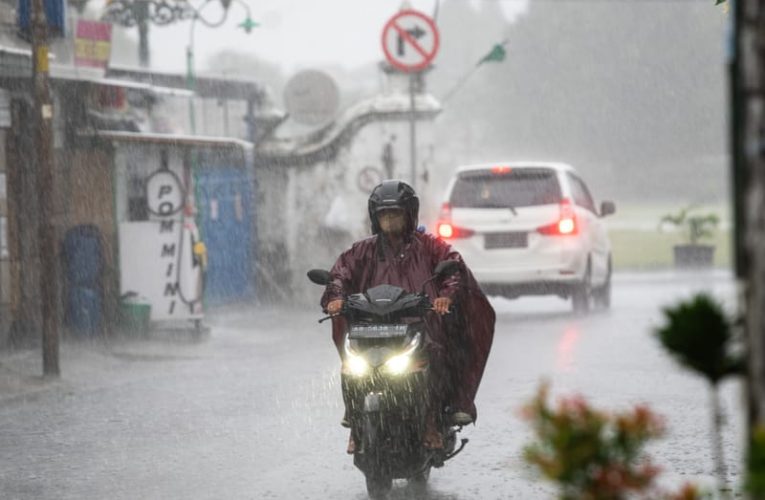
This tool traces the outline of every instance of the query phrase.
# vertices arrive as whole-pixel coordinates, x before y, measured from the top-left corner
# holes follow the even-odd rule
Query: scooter
[[[399,287],[388,285],[380,285],[347,297],[340,314],[345,317],[348,327],[343,339],[341,383],[346,409],[346,416],[355,444],[354,465],[364,473],[369,497],[373,499],[385,498],[392,487],[392,479],[407,479],[411,489],[424,490],[432,467],[439,467],[462,451],[469,439],[462,439],[457,449],[457,434],[463,428],[451,422],[450,408],[443,408],[436,416],[436,424],[443,437],[443,449],[431,450],[422,445],[428,406],[428,379],[431,373],[425,342],[427,334],[426,316],[433,313],[432,303],[423,290],[428,282],[451,275],[460,268],[457,261],[442,261],[435,269],[433,276],[423,283],[420,293],[410,293]],[[331,275],[325,270],[314,269],[308,272],[309,280],[320,285],[328,285]],[[321,322],[331,318],[327,315]]]

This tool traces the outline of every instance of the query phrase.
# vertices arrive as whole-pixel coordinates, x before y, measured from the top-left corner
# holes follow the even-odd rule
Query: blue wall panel
[[[255,290],[252,273],[253,246],[252,242],[254,226],[252,219],[253,196],[251,183],[246,171],[238,168],[222,167],[203,167],[197,177],[202,237],[207,247],[209,262],[207,271],[205,295],[207,303],[214,305],[230,303],[255,297]]]

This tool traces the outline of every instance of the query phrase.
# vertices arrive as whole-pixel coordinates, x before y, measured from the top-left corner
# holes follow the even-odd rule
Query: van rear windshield
[[[494,174],[486,172],[473,173],[469,172],[461,174],[455,184],[451,197],[450,203],[452,207],[475,208],[500,208],[542,205],[559,203],[561,199],[561,192],[558,180],[554,171],[547,169],[520,169],[506,173]]]

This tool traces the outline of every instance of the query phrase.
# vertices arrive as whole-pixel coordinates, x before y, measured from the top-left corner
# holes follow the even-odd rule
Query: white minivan
[[[572,166],[560,163],[525,162],[473,165],[458,168],[448,187],[435,232],[451,244],[463,257],[486,293],[514,298],[524,295],[554,294],[566,299],[571,298],[574,311],[587,313],[593,304],[606,308],[610,307],[612,263],[610,242],[602,218],[615,212],[614,202],[603,201],[598,211],[586,185]]]

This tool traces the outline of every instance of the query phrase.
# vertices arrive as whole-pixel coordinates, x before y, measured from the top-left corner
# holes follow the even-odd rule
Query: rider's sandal
[[[354,454],[356,450],[356,447],[355,442],[352,435],[351,436],[350,434],[346,452],[350,455]]]

